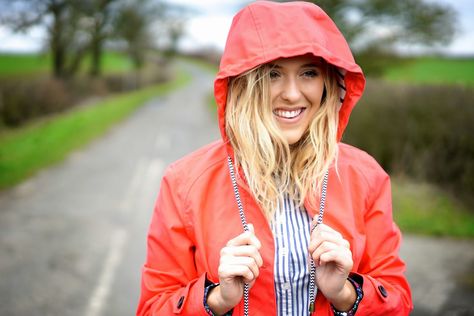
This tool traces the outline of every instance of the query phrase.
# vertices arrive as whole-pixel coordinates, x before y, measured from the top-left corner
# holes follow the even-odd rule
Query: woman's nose
[[[290,103],[294,103],[294,102],[298,101],[301,96],[301,91],[299,86],[295,79],[290,79],[286,80],[282,88],[282,93],[281,95],[284,100]]]

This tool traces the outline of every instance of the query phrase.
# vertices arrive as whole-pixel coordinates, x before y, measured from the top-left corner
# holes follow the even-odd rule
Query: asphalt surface
[[[400,254],[407,264],[407,276],[411,286],[415,307],[411,315],[420,316],[428,315],[445,316],[474,316],[474,240],[461,240],[445,238],[435,238],[405,235]]]
[[[44,315],[85,316],[134,315],[139,292],[140,269],[145,256],[146,234],[162,173],[166,165],[193,150],[219,137],[216,121],[207,108],[207,98],[212,89],[212,76],[196,67],[187,65],[194,78],[190,85],[146,104],[127,120],[90,145],[74,153],[64,162],[41,172],[21,185],[0,193],[0,316]],[[408,265],[407,275],[412,285],[416,308],[412,315],[474,315],[474,241],[465,241],[405,236],[402,254]]]

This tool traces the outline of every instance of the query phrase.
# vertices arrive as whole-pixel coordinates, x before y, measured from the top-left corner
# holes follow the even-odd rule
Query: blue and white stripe
[[[273,219],[271,223],[271,227],[274,235],[275,249],[275,261],[274,265],[275,277],[275,288],[278,316],[294,315],[296,316],[308,315],[309,302],[310,264],[308,250],[310,235],[310,231],[311,219],[304,207],[300,207],[286,195],[281,198]]]

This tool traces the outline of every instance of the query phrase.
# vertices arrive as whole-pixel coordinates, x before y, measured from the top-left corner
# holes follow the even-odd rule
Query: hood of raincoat
[[[283,57],[290,57],[308,54],[323,58],[327,62],[337,67],[340,75],[340,95],[342,103],[339,112],[338,141],[340,141],[348,122],[351,111],[363,93],[365,83],[365,79],[361,69],[355,62],[350,49],[345,39],[334,23],[322,9],[312,3],[304,2],[294,2],[280,3],[265,1],[259,1],[245,7],[234,17],[214,85],[214,93],[218,108],[219,125],[224,142],[228,140],[225,131],[225,109],[227,97],[227,90],[229,78],[261,65]]]

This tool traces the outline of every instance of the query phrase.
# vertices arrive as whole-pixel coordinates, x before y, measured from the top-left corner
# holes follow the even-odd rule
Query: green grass
[[[6,188],[18,183],[33,174],[40,169],[62,160],[73,150],[85,145],[92,140],[103,134],[113,125],[126,117],[145,102],[154,96],[161,95],[185,84],[191,78],[188,74],[181,71],[173,81],[133,92],[121,94],[109,97],[94,105],[75,109],[63,114],[33,123],[17,130],[10,130],[0,135],[0,188]]]
[[[0,54],[0,76],[3,77],[20,75],[33,74],[43,73],[49,71],[50,67],[51,60],[49,55],[31,54]]]
[[[123,54],[116,52],[108,52],[104,54],[102,61],[102,70],[104,74],[122,73],[127,72],[133,70],[133,65],[131,61],[128,57]],[[84,71],[88,72],[90,65],[90,57],[86,57],[84,61],[84,66],[82,67]]]
[[[453,58],[431,57],[420,57],[407,60],[393,67],[387,69],[384,77],[388,80],[398,82],[402,81],[419,84],[421,83],[440,84],[458,84],[472,86],[474,85],[474,58]]]
[[[19,76],[42,74],[51,72],[51,56],[48,54],[5,54],[0,54],[0,77]],[[102,64],[103,73],[109,74],[126,72],[132,70],[133,66],[129,58],[122,54],[115,52],[106,52],[103,57]],[[89,70],[90,58],[88,55],[83,62],[82,68],[85,73]]]
[[[435,186],[425,183],[420,183],[400,177],[393,177],[392,182],[394,219],[403,232],[413,233],[436,236],[446,236],[474,238],[474,213],[466,210],[464,206],[457,201],[448,194]]]

